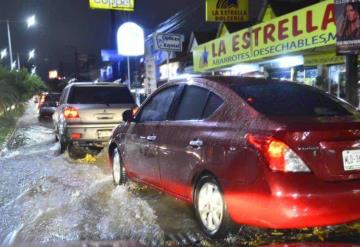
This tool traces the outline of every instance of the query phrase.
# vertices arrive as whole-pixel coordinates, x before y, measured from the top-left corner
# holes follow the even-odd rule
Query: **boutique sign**
[[[195,71],[202,71],[233,65],[238,63],[254,61],[277,55],[313,48],[326,46],[335,44],[336,34],[334,6],[333,0],[327,0],[322,2],[277,18],[267,22],[256,25],[244,30],[233,33],[225,37],[219,38],[199,46],[194,50],[193,59]]]

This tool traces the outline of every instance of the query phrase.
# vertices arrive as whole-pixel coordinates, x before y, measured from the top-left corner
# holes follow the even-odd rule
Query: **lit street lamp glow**
[[[117,42],[118,54],[125,56],[139,56],[144,54],[144,33],[142,28],[138,25],[132,22],[126,22],[120,26],[117,32]]]
[[[27,19],[27,26],[28,28],[34,26],[36,24],[36,20],[35,15],[33,15]]]
[[[7,49],[3,49],[1,52],[0,59],[4,59],[7,55]]]
[[[9,51],[10,65],[10,69],[13,69],[13,61],[12,46],[11,35],[10,26],[10,22],[9,20],[0,20],[0,23],[6,23],[7,29],[8,45]],[[28,29],[36,24],[36,20],[35,15],[32,15],[26,20],[27,24]],[[23,22],[21,23],[25,22],[23,20],[21,21],[10,21],[12,22]]]
[[[11,65],[11,70],[15,69],[17,65],[16,61],[13,61]]]
[[[31,70],[31,75],[35,75],[36,73],[36,67],[33,67]]]
[[[29,52],[29,56],[28,60],[30,60],[34,58],[35,56],[35,49],[34,49],[30,51]]]

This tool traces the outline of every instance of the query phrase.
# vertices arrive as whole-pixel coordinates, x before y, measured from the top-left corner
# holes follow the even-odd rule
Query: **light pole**
[[[12,52],[12,47],[11,38],[10,27],[9,20],[6,20],[7,27],[8,43],[9,48],[10,60],[10,69],[12,70],[13,61]]]
[[[6,22],[7,28],[8,45],[9,49],[10,64],[10,68],[12,71],[13,67],[13,61],[12,46],[11,35],[10,26],[10,22],[9,20],[0,20],[0,24],[2,22]],[[33,15],[26,20],[28,28],[35,25],[36,23],[36,19],[34,15]],[[18,21],[10,21],[12,22],[20,22]]]

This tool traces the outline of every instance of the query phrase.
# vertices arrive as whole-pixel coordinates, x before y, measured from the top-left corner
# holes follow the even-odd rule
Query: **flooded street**
[[[68,158],[67,154],[59,155],[59,145],[55,141],[51,121],[38,122],[35,104],[29,103],[25,114],[18,122],[17,130],[13,135],[6,149],[1,152],[0,163],[0,246],[13,246],[25,242],[38,242],[45,243],[63,241],[91,240],[95,241],[106,240],[133,240],[147,246],[168,246],[172,241],[181,245],[205,245],[210,246],[227,245],[246,241],[247,245],[256,245],[275,241],[284,242],[284,233],[263,232],[255,231],[254,238],[250,237],[249,232],[241,230],[239,236],[230,237],[221,243],[214,243],[204,239],[195,221],[191,207],[184,203],[150,189],[142,187],[134,183],[129,183],[125,186],[113,187],[111,172],[107,165],[104,153],[99,154],[94,163],[82,161],[73,161]],[[359,225],[351,226],[346,230],[342,230],[340,235],[333,234],[340,231],[333,228],[327,228],[305,236],[308,232],[287,233],[290,241],[302,240],[323,241],[328,239],[334,241],[349,241],[353,243],[360,243]],[[260,236],[264,236],[265,241],[252,241]],[[344,229],[343,225],[338,229]]]
[[[70,160],[66,154],[59,155],[59,145],[55,142],[51,122],[43,122],[39,123],[34,105],[31,102],[23,117],[19,120],[17,129],[5,150],[1,153],[0,164],[1,173],[0,180],[0,235],[0,245],[10,245],[25,241],[38,242],[84,240],[96,240],[131,239],[147,245],[158,245],[164,241],[164,229],[169,233],[178,233],[185,226],[186,231],[194,232],[196,225],[190,209],[187,205],[148,189],[131,184],[114,188],[110,170],[107,166],[105,155],[101,152],[94,164]],[[162,224],[158,222],[158,216],[165,217]],[[158,208],[163,202],[167,205],[163,208]]]

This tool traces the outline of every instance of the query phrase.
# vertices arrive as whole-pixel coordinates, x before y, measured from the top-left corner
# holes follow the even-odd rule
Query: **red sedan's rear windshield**
[[[70,91],[68,103],[73,104],[133,104],[134,100],[128,88],[124,87],[98,86],[92,86],[88,87],[82,86],[74,86]]]
[[[321,91],[311,87],[289,82],[280,82],[258,83],[242,83],[231,85],[231,88],[241,97],[260,113],[271,116],[307,116],[311,117],[326,116],[338,116],[351,115],[352,113],[345,107],[343,103]]]

